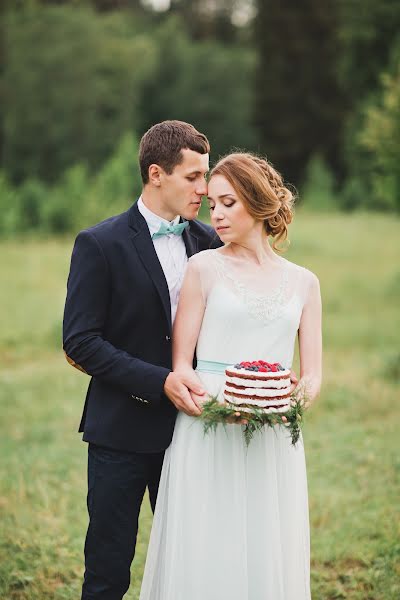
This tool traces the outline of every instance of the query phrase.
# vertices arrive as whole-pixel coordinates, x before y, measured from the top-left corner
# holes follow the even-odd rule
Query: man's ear
[[[151,164],[148,171],[149,179],[149,183],[150,183],[157,187],[160,187],[163,171],[161,167],[159,165],[155,164]]]

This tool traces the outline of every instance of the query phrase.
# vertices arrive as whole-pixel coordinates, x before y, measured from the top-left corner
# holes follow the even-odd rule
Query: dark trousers
[[[85,573],[82,591],[82,600],[121,600],[130,586],[130,567],[134,556],[137,534],[139,513],[146,487],[149,491],[151,506],[154,512],[164,453],[130,453],[113,450],[90,444],[88,451],[88,499],[89,524],[85,544]]]

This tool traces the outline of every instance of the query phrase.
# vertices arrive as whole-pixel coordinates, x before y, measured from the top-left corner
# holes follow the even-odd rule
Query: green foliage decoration
[[[243,435],[246,445],[248,446],[256,433],[262,431],[264,427],[273,427],[277,426],[284,427],[289,432],[293,446],[296,445],[300,437],[301,429],[301,424],[304,412],[304,398],[292,398],[290,409],[284,413],[267,413],[261,409],[254,408],[251,412],[241,412],[239,407],[233,407],[227,403],[222,403],[213,397],[202,405],[202,412],[199,418],[203,421],[205,434],[215,431],[219,425],[225,426],[229,423],[242,423],[243,429]]]

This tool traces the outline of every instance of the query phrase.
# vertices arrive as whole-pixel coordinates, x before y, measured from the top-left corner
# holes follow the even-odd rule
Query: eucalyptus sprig
[[[222,403],[218,401],[217,397],[212,397],[202,405],[202,413],[199,418],[203,419],[204,431],[205,434],[215,431],[219,424],[225,426],[230,423],[242,423],[243,429],[243,434],[246,445],[248,446],[255,433],[262,430],[266,426],[274,427],[278,425],[285,428],[290,434],[292,443],[294,446],[299,440],[306,399],[303,392],[292,396],[289,410],[284,413],[267,413],[261,409],[256,407],[250,412],[246,412],[240,411],[240,407],[234,407],[227,403]]]

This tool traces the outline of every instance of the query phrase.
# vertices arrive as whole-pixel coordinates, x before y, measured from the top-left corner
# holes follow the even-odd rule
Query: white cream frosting
[[[241,395],[250,396],[255,396],[261,398],[272,398],[284,396],[290,393],[290,387],[286,387],[281,389],[268,389],[250,388],[240,389],[232,388],[227,386],[225,390],[228,393],[236,393]]]
[[[264,400],[256,400],[248,398],[238,398],[230,395],[226,389],[224,393],[225,400],[227,400],[231,403],[237,405],[243,404],[247,404],[262,407],[262,408],[270,406],[272,404],[279,406],[284,405],[290,405],[290,396],[284,399]]]
[[[239,386],[243,386],[255,388],[274,388],[278,389],[283,388],[290,386],[290,378],[286,377],[282,379],[275,379],[253,380],[235,377],[226,376],[226,382],[234,384]],[[265,375],[264,373],[261,374]]]

